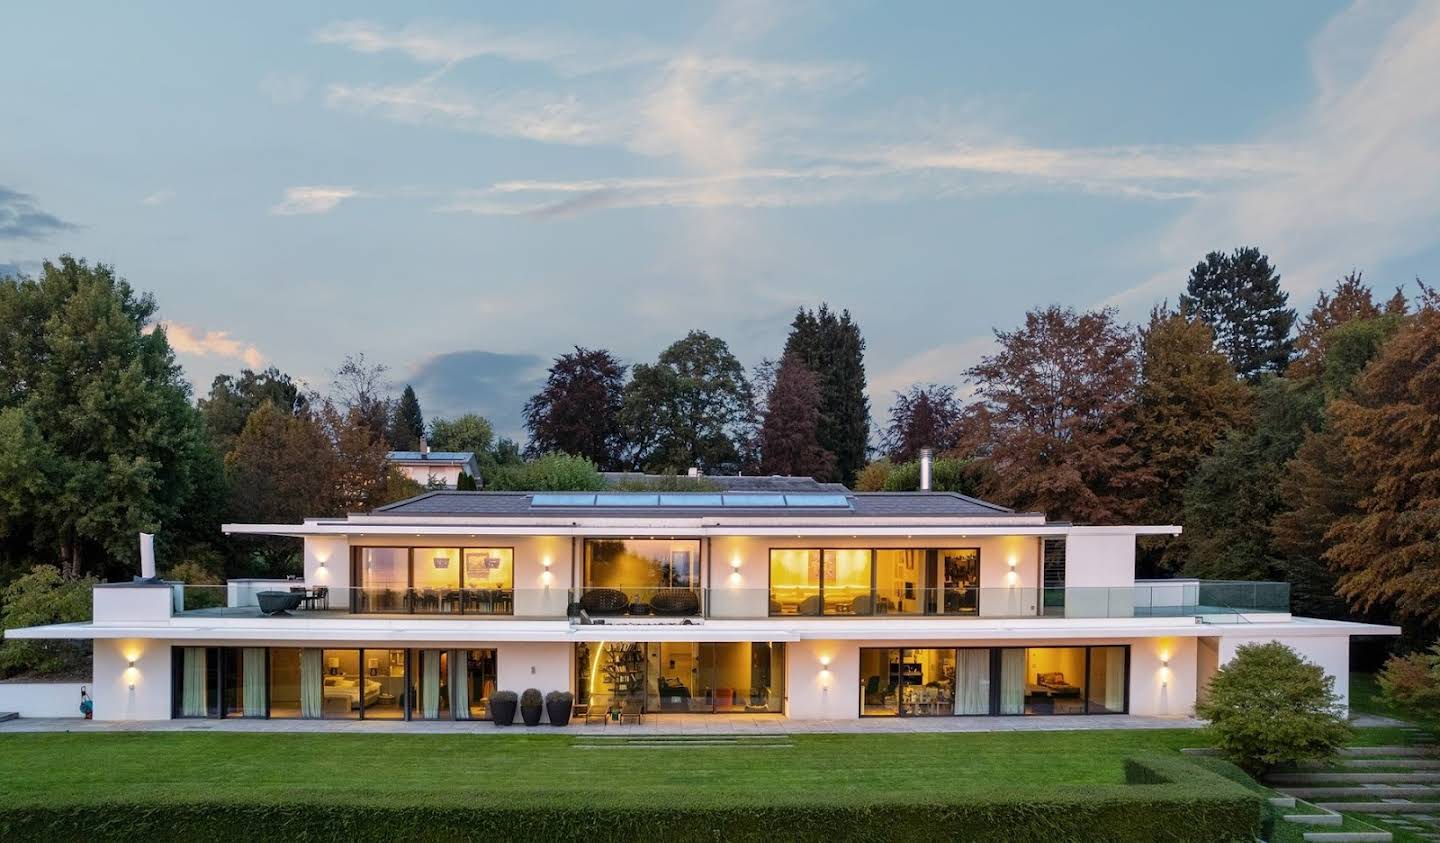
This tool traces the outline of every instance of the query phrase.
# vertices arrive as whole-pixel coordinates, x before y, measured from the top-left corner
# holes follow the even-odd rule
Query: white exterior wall
[[[528,688],[536,688],[543,694],[553,690],[574,691],[574,644],[566,642],[517,642],[497,644],[497,690],[511,690],[518,695]],[[542,722],[548,722],[548,714],[542,716]]]
[[[1104,528],[1078,528],[1066,537],[1066,585],[1065,605],[1067,617],[1104,617],[1123,616],[1133,612],[1134,596],[1130,590],[1135,584],[1135,535],[1133,531],[1108,530]]]
[[[1197,653],[1196,638],[1155,637],[1127,641],[1131,648],[1130,679],[1130,713],[1138,715],[1163,716],[1193,716],[1197,690]]]
[[[1297,652],[1301,657],[1322,667],[1327,674],[1335,678],[1334,690],[1340,698],[1340,702],[1348,711],[1349,649],[1349,637],[1345,635],[1254,636],[1242,633],[1222,635],[1219,642],[1219,660],[1222,666],[1234,658],[1237,648],[1243,644],[1277,642],[1284,644]]]
[[[80,718],[84,717],[79,708],[81,699],[80,694],[82,688],[89,689],[93,683],[57,682],[0,682],[0,712],[14,712],[21,717],[44,718],[69,717]]]
[[[171,718],[171,643],[166,641],[138,639],[103,639],[94,642],[94,669],[95,681],[90,690],[94,705],[94,719],[99,720],[162,720]],[[127,666],[133,659],[135,668]]]
[[[346,537],[330,537],[313,536],[304,538],[304,580],[307,585],[328,587],[340,593],[331,595],[332,604],[338,598],[344,603],[343,591],[352,586],[349,542]]]
[[[795,720],[837,720],[854,719],[859,716],[859,643],[854,641],[830,641],[806,640],[786,643],[786,715]],[[821,660],[828,660],[828,666]]]
[[[92,589],[92,616],[95,623],[134,620],[157,620],[171,617],[175,592],[170,584],[107,584]]]

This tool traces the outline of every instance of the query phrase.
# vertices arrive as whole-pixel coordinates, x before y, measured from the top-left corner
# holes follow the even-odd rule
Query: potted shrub
[[[513,724],[518,704],[518,698],[514,691],[496,691],[489,697],[489,706],[492,720],[496,726],[508,726]]]
[[[562,727],[568,725],[573,708],[573,694],[567,691],[552,691],[545,695],[545,706],[549,721],[552,726]]]
[[[541,692],[534,688],[528,688],[521,694],[519,702],[520,712],[526,727],[538,726],[543,710],[543,698]]]

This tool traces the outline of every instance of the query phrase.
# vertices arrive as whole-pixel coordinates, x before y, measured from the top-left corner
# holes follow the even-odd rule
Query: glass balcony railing
[[[334,588],[281,580],[236,580],[223,585],[173,585],[173,612],[234,617],[284,617],[389,616],[494,619],[566,619],[582,622],[615,618],[748,620],[774,618],[1133,618],[1198,617],[1211,622],[1242,622],[1245,615],[1289,612],[1290,584],[1277,582],[1151,581],[1133,586],[1052,588],[1019,587],[875,588],[830,586],[812,587],[750,587],[729,584],[707,589],[676,587],[488,588]]]

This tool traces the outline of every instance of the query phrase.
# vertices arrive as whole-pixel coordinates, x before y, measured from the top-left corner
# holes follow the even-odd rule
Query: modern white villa
[[[766,713],[798,720],[1023,715],[1189,715],[1208,677],[1246,642],[1280,640],[1334,675],[1340,695],[1346,695],[1350,636],[1399,633],[1395,628],[1291,616],[1288,584],[1135,579],[1137,536],[1178,534],[1177,526],[1077,526],[948,492],[860,493],[803,478],[711,478],[722,492],[523,493],[434,491],[366,513],[293,524],[229,524],[223,530],[234,536],[290,536],[304,540],[304,581],[234,581],[216,588],[147,581],[98,585],[92,622],[11,630],[13,637],[94,639],[94,713],[101,720],[189,718],[485,719],[495,690],[572,691],[580,713],[645,717],[670,713]]]

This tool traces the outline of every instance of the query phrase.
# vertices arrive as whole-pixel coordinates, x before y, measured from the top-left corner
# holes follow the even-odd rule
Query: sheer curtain
[[[471,720],[468,698],[469,685],[468,678],[468,651],[460,649],[451,649],[449,653],[449,691],[451,716],[457,720]]]
[[[1024,714],[1026,651],[1022,648],[1009,648],[1001,650],[1000,711],[1002,715]]]
[[[204,717],[208,714],[206,678],[206,648],[188,647],[183,649],[183,662],[181,715],[185,717]]]
[[[242,652],[242,704],[244,717],[262,718],[266,716],[266,648],[244,648]]]
[[[441,650],[421,650],[421,687],[420,691],[421,705],[421,717],[425,719],[439,719],[439,704],[440,662]]]
[[[1096,652],[1106,652],[1106,684],[1104,705],[1108,712],[1121,712],[1124,708],[1125,676],[1125,649],[1120,647],[1097,649]]]
[[[958,655],[956,680],[955,715],[982,715],[990,713],[990,649],[960,649]]]
[[[301,651],[300,668],[300,697],[302,718],[321,718],[323,714],[323,665],[322,650],[317,648],[306,648]]]

